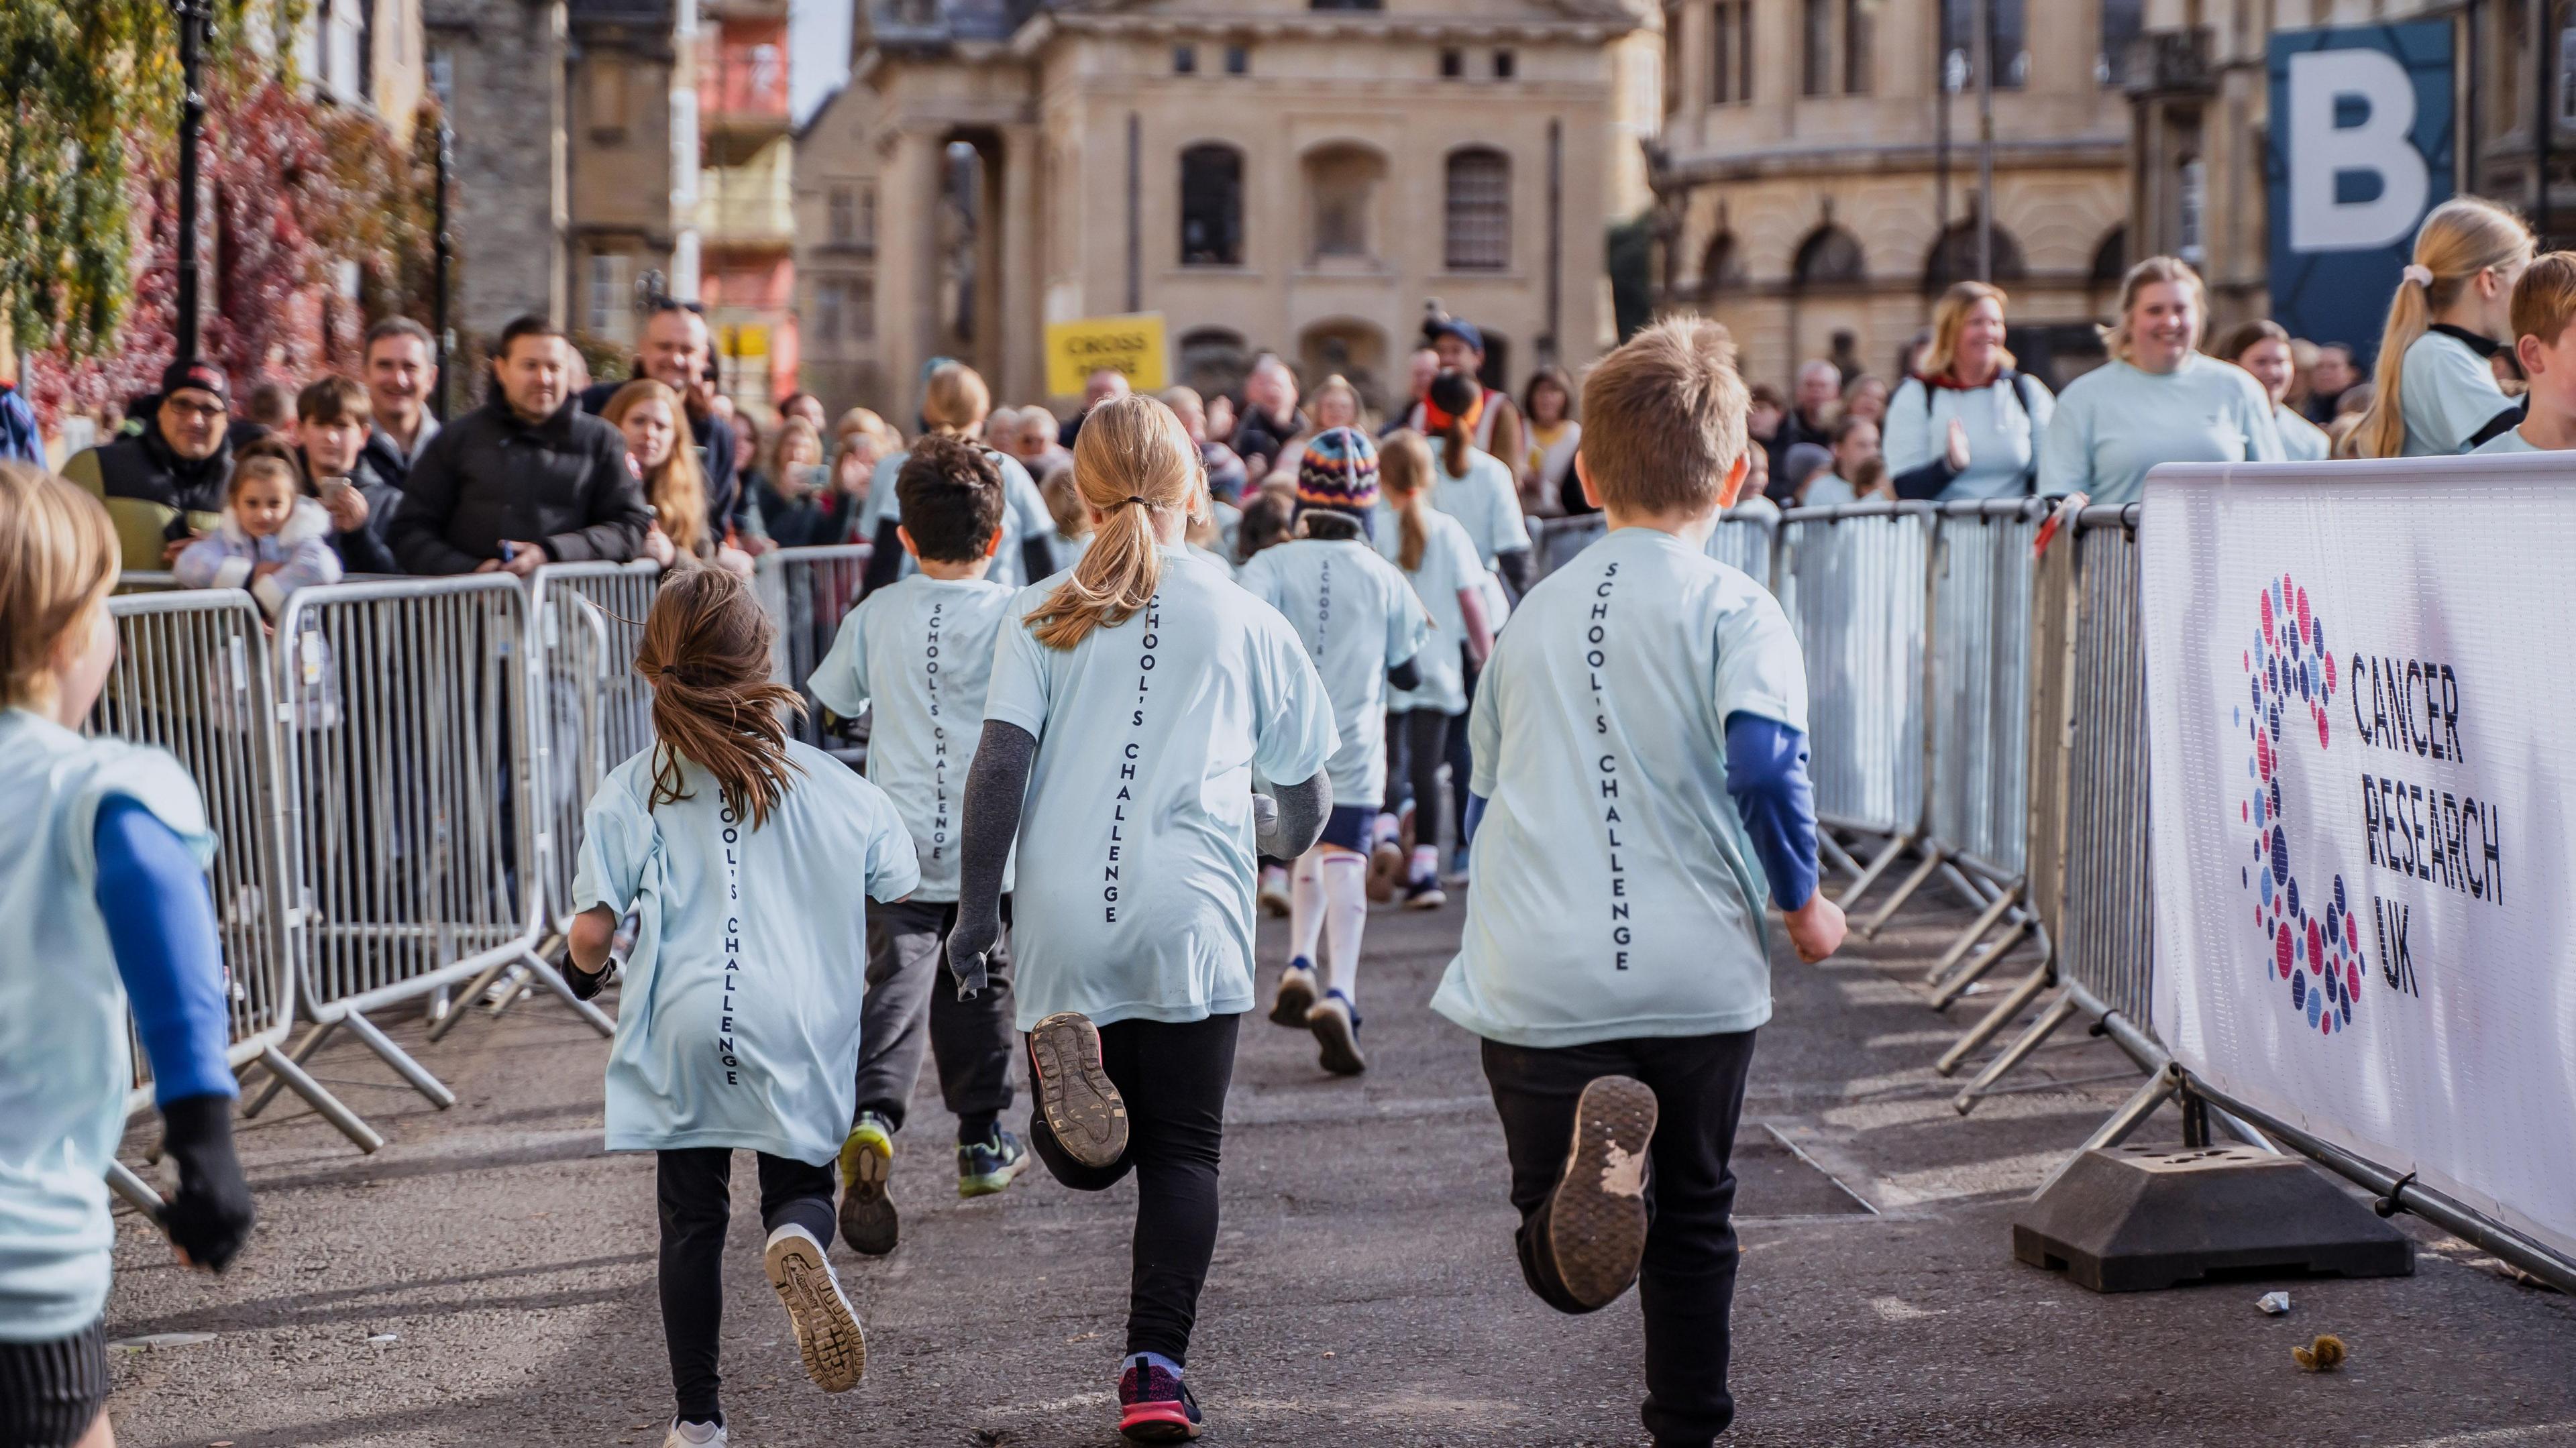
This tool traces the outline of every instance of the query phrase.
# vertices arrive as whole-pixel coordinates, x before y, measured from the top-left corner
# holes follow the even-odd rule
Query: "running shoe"
[[[1394,836],[1379,838],[1371,853],[1369,875],[1366,887],[1367,898],[1374,903],[1388,903],[1394,899],[1405,873],[1406,857],[1403,847]]]
[[[1277,1025],[1302,1029],[1307,1025],[1308,1013],[1317,999],[1317,982],[1311,963],[1305,956],[1293,957],[1283,971],[1270,1019]]]
[[[822,1244],[804,1227],[790,1222],[770,1233],[764,1251],[765,1272],[790,1315],[803,1364],[811,1380],[828,1393],[840,1393],[856,1385],[865,1369],[865,1347],[862,1329],[828,1261]]]
[[[1341,1075],[1357,1075],[1368,1067],[1356,1041],[1360,1019],[1349,997],[1337,988],[1330,991],[1308,1011],[1304,1023],[1317,1039],[1320,1049],[1320,1062],[1327,1071]]]
[[[1119,1161],[1128,1147],[1129,1124],[1122,1098],[1104,1069],[1098,1030],[1088,1018],[1076,1012],[1062,1012],[1043,1018],[1029,1035],[1030,1068],[1040,1114],[1059,1144],[1077,1163],[1103,1169]]]
[[[1447,899],[1446,893],[1436,876],[1426,875],[1410,881],[1404,893],[1404,908],[1415,910],[1435,910],[1445,906]]]
[[[1579,1098],[1568,1162],[1551,1204],[1547,1236],[1559,1279],[1569,1293],[1586,1311],[1605,1306],[1622,1294],[1637,1276],[1649,1223],[1645,1199],[1647,1155],[1659,1113],[1651,1088],[1630,1077],[1608,1076],[1589,1081]]]
[[[1263,867],[1259,878],[1258,901],[1261,910],[1275,918],[1287,918],[1291,913],[1292,904],[1289,891],[1290,885],[1288,873],[1285,868],[1276,865]]]
[[[688,1423],[674,1418],[666,1435],[663,1448],[727,1448],[728,1441],[727,1427],[722,1423]]]
[[[1140,1364],[1123,1369],[1118,1385],[1121,1410],[1120,1433],[1132,1443],[1166,1443],[1199,1439],[1204,1427],[1202,1411],[1184,1380],[1157,1364]]]
[[[1028,1162],[1027,1150],[1012,1132],[996,1123],[984,1140],[958,1145],[957,1150],[959,1196],[964,1199],[996,1194],[1007,1188]]]
[[[880,1113],[861,1112],[841,1151],[840,1160],[843,1189],[838,1215],[840,1233],[853,1250],[866,1255],[882,1256],[893,1252],[899,1237],[899,1217],[888,1188],[895,1130]]]

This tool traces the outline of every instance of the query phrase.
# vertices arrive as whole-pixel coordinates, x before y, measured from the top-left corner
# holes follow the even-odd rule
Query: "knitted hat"
[[[1362,432],[1346,427],[1324,431],[1308,443],[1301,458],[1297,478],[1298,510],[1323,509],[1345,513],[1366,521],[1379,500],[1377,451],[1372,441]]]
[[[199,358],[175,360],[165,368],[161,380],[161,393],[164,398],[182,389],[209,392],[220,401],[229,403],[225,375],[210,362]]]

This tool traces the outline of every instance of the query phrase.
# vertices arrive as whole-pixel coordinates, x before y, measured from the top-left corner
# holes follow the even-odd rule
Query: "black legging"
[[[1389,713],[1386,717],[1387,748],[1390,762],[1388,810],[1398,813],[1409,803],[1415,808],[1415,844],[1438,846],[1444,842],[1439,804],[1439,769],[1449,750],[1449,734],[1453,717],[1425,707]]]
[[[1134,1171],[1138,1184],[1126,1353],[1156,1352],[1182,1365],[1215,1245],[1219,1218],[1218,1180],[1225,1097],[1234,1059],[1240,1015],[1223,1015],[1181,1024],[1127,1020],[1099,1027],[1104,1069],[1124,1100],[1130,1132],[1127,1152],[1109,1167],[1091,1168],[1074,1161],[1054,1138],[1040,1111],[1032,1110],[1029,1143],[1059,1182],[1074,1190],[1103,1191]]]
[[[678,1418],[694,1422],[714,1421],[720,1409],[718,1361],[722,1312],[722,1251],[729,1221],[731,1150],[726,1148],[662,1149],[658,1154],[658,1190],[661,1231],[658,1285]],[[763,1227],[770,1232],[791,1222],[806,1227],[826,1249],[833,1238],[835,1174],[831,1164],[819,1166],[757,1153]]]

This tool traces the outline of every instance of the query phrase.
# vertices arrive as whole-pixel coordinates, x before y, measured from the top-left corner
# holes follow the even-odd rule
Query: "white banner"
[[[2160,469],[2150,478],[2140,536],[2150,767],[2155,944],[2154,1027],[2181,1063],[2214,1086],[2566,1252],[2576,1251],[2576,824],[2576,457],[2539,457]]]

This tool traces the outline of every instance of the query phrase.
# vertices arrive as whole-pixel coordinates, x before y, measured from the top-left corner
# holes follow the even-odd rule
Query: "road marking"
[[[2447,1435],[2398,1446],[2398,1448],[2489,1448],[2489,1446],[2530,1441],[2545,1435],[2559,1435],[2576,1428],[2576,1420],[2563,1420],[2555,1423],[2518,1427],[2508,1427]]]

